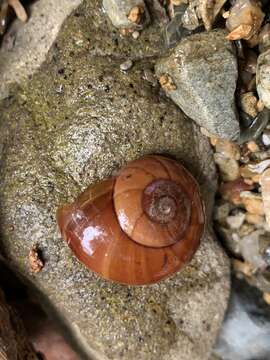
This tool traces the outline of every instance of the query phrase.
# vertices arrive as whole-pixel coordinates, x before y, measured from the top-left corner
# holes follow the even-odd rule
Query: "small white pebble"
[[[133,39],[137,40],[139,38],[140,34],[140,32],[138,31],[134,31],[132,34]]]
[[[222,15],[223,18],[226,19],[230,16],[230,12],[229,11],[225,11]]]
[[[245,213],[241,212],[238,213],[234,215],[228,216],[226,220],[227,223],[231,229],[239,229],[242,225],[244,223],[245,217]]]
[[[263,133],[262,137],[262,141],[265,146],[270,146],[270,134],[268,133]]]
[[[120,67],[121,71],[128,71],[133,65],[133,64],[132,60],[128,59],[130,60],[127,60],[121,64],[120,63]]]

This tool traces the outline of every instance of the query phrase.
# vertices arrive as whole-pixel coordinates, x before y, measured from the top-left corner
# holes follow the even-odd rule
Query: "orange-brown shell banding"
[[[144,157],[130,163],[119,171],[118,176],[89,187],[86,191],[82,193],[74,203],[63,206],[57,211],[57,220],[62,235],[79,260],[92,270],[106,279],[126,284],[137,285],[154,283],[178,271],[190,260],[197,249],[204,231],[205,219],[204,207],[197,183],[189,172],[175,161],[165,157],[152,155]]]

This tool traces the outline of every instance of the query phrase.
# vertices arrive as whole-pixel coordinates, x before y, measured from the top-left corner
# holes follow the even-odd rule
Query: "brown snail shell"
[[[62,235],[78,259],[90,269],[106,279],[126,284],[137,285],[154,283],[178,271],[190,260],[197,249],[204,231],[205,219],[204,207],[197,183],[189,172],[175,161],[165,157],[151,155],[131,162],[120,170],[118,176],[91,186],[77,198],[74,203],[63,206],[57,212],[57,221]]]

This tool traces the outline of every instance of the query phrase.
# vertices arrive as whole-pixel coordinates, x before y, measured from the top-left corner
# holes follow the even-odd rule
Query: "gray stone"
[[[233,290],[227,314],[215,348],[215,353],[223,360],[266,360],[270,358],[270,346],[269,342],[270,332],[270,307],[264,301],[260,292],[256,288],[249,286],[244,280],[234,280]]]
[[[192,35],[180,42],[168,57],[161,59],[156,66],[156,73],[159,77],[164,74],[169,74],[177,88],[174,90],[167,91],[167,95],[190,117],[201,126],[205,128],[211,133],[223,138],[237,139],[239,135],[239,127],[238,118],[235,105],[234,95],[238,74],[236,57],[233,52],[233,46],[230,41],[225,40],[225,33],[222,29],[208,32]]]
[[[270,49],[265,52],[259,55],[257,62],[257,69],[256,76],[257,90],[260,100],[263,102],[266,107],[270,109]]]
[[[115,27],[120,28],[136,29],[140,29],[149,23],[150,19],[148,11],[144,2],[144,0],[103,0],[103,5],[104,9]],[[144,11],[141,21],[136,22],[129,20],[129,15],[132,9],[136,7],[141,7]]]
[[[132,60],[129,59],[124,62],[120,64],[120,69],[123,71],[127,71],[131,69],[133,65],[133,64]]]
[[[190,264],[181,272],[161,283],[149,286],[128,287],[104,281],[80,264],[61,238],[57,229],[55,213],[58,206],[73,199],[90,184],[106,178],[126,162],[150,153],[166,154],[182,162],[199,181],[209,217],[212,211],[216,181],[215,168],[209,143],[199,130],[170,100],[159,96],[159,87],[143,79],[144,70],[153,68],[153,56],[159,53],[159,36],[154,25],[147,33],[153,42],[145,44],[144,34],[130,46],[131,39],[119,39],[118,46],[112,45],[112,33],[103,18],[100,1],[89,0],[76,10],[76,16],[72,15],[64,24],[55,44],[50,50],[47,60],[28,83],[23,83],[19,91],[2,102],[0,110],[0,148],[1,180],[0,197],[1,206],[0,221],[1,235],[0,248],[10,265],[40,293],[47,312],[52,309],[90,359],[171,360],[204,360],[208,359],[226,308],[229,294],[229,263],[209,227],[199,249]],[[43,270],[34,276],[29,270],[28,253],[34,244],[38,245],[45,263]],[[129,73],[120,72],[119,67],[126,57],[137,60]]]

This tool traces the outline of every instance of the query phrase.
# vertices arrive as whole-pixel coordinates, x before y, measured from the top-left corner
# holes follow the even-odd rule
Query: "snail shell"
[[[121,169],[118,176],[91,186],[77,198],[73,204],[69,204],[57,209],[57,221],[62,235],[78,259],[90,269],[106,279],[125,284],[138,285],[154,283],[178,271],[190,260],[197,249],[204,231],[205,219],[204,208],[197,183],[188,171],[174,160],[160,156],[152,155],[136,160]]]

